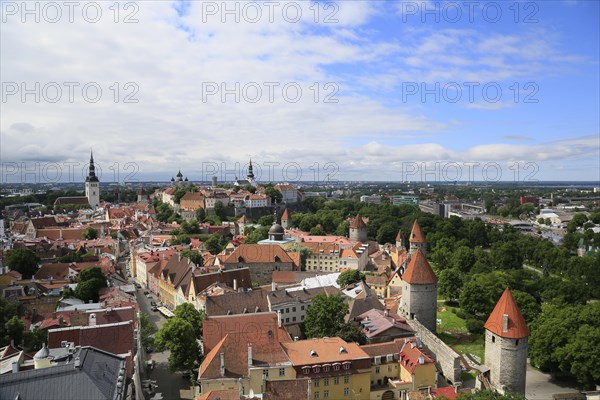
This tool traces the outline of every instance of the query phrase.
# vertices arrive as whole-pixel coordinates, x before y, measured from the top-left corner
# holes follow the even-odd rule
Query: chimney
[[[88,325],[91,326],[96,326],[96,315],[97,314],[94,313],[90,314],[89,321]]]
[[[509,315],[505,314],[503,316],[503,321],[502,332],[508,332],[508,316]]]
[[[233,290],[236,291],[238,290],[238,283],[237,279],[233,279]]]
[[[252,360],[253,360],[252,348],[252,344],[250,342],[248,345],[248,366],[252,366],[253,364]]]
[[[282,321],[281,314],[281,310],[279,310],[278,309],[277,314],[278,327],[282,327]]]
[[[389,316],[389,311],[387,310],[384,311],[384,316],[387,317]]]
[[[420,355],[422,356],[419,356],[418,361],[418,363],[422,365],[423,364],[425,363],[425,359],[424,356]]]
[[[225,356],[223,352],[221,352],[220,355],[220,373],[221,377],[224,377],[225,373]]]
[[[272,291],[276,291],[277,287],[276,283],[274,282],[272,282],[271,287],[271,289]]]
[[[14,373],[19,372],[20,366],[19,367],[19,362],[17,361],[13,361],[12,364],[12,373]]]

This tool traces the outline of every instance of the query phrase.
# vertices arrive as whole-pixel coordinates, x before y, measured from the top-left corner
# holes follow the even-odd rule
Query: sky
[[[0,130],[1,182],[42,183],[82,181],[92,148],[101,182],[168,180],[179,170],[192,181],[209,180],[214,175],[223,183],[244,175],[251,157],[258,181],[384,180],[440,182],[457,181],[600,181],[600,31],[600,2],[587,0],[505,1],[129,1],[28,2],[0,0]]]

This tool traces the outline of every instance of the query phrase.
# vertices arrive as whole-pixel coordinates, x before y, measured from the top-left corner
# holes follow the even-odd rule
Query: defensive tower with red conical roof
[[[367,242],[367,227],[362,217],[358,213],[355,218],[351,222],[349,228],[349,236],[350,240],[353,240],[365,243]]]
[[[525,390],[527,358],[529,329],[508,287],[503,293],[485,324],[485,364],[490,368],[489,375],[489,380],[494,389],[501,393],[512,392],[524,394]]]
[[[426,255],[427,253],[427,242],[419,224],[417,220],[415,220],[409,239],[410,246],[409,251],[411,255],[416,253],[418,249],[422,250],[423,254]]]
[[[402,276],[402,297],[400,306],[400,310],[403,316],[407,319],[416,319],[423,325],[435,334],[436,330],[437,304],[437,277],[428,262],[422,250],[417,249],[407,266],[406,270]]]

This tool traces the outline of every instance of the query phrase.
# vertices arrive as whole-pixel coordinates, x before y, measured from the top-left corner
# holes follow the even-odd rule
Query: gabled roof
[[[220,295],[221,296],[207,296],[206,301],[206,314],[209,316],[239,314],[261,312],[268,311],[268,304],[266,292],[262,290],[252,290],[250,291],[238,292]]]
[[[419,365],[434,364],[435,362],[431,357],[420,348],[417,345],[416,341],[411,341],[404,344],[402,351],[400,353],[400,365],[407,370],[413,375],[415,370]]]
[[[36,272],[34,276],[36,280],[43,280],[52,278],[54,280],[64,280],[69,278],[69,263],[57,263],[55,264],[43,264]]]
[[[426,241],[425,237],[417,220],[415,220],[410,236],[410,240],[409,238],[410,243],[426,243]]]
[[[265,245],[253,244],[242,244],[234,250],[234,252],[223,262],[226,264],[247,263],[270,263],[274,262],[285,263],[293,263],[293,261],[284,249],[277,245],[271,245],[263,244]]]
[[[349,343],[338,337],[331,337],[331,338],[315,340],[312,339],[288,342],[281,344],[294,366],[350,361],[358,359],[370,358],[356,343]]]
[[[497,335],[504,338],[525,338],[529,336],[529,331],[526,322],[519,309],[509,289],[506,288],[484,326],[488,330]],[[507,315],[507,323],[506,330],[504,330],[504,316]]]
[[[414,334],[414,330],[407,323],[405,319],[392,312],[388,312],[378,309],[372,309],[360,315],[355,318],[360,324],[367,338],[372,338],[385,332],[392,328],[396,328],[405,331],[407,336]]]
[[[421,249],[418,249],[412,257],[407,267],[405,272],[402,276],[402,280],[403,280],[411,284],[433,284],[437,283],[437,277],[428,262]]]

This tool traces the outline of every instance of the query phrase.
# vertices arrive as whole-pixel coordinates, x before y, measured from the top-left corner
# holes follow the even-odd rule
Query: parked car
[[[151,308],[152,311],[158,311],[158,307],[156,305],[152,305]]]

